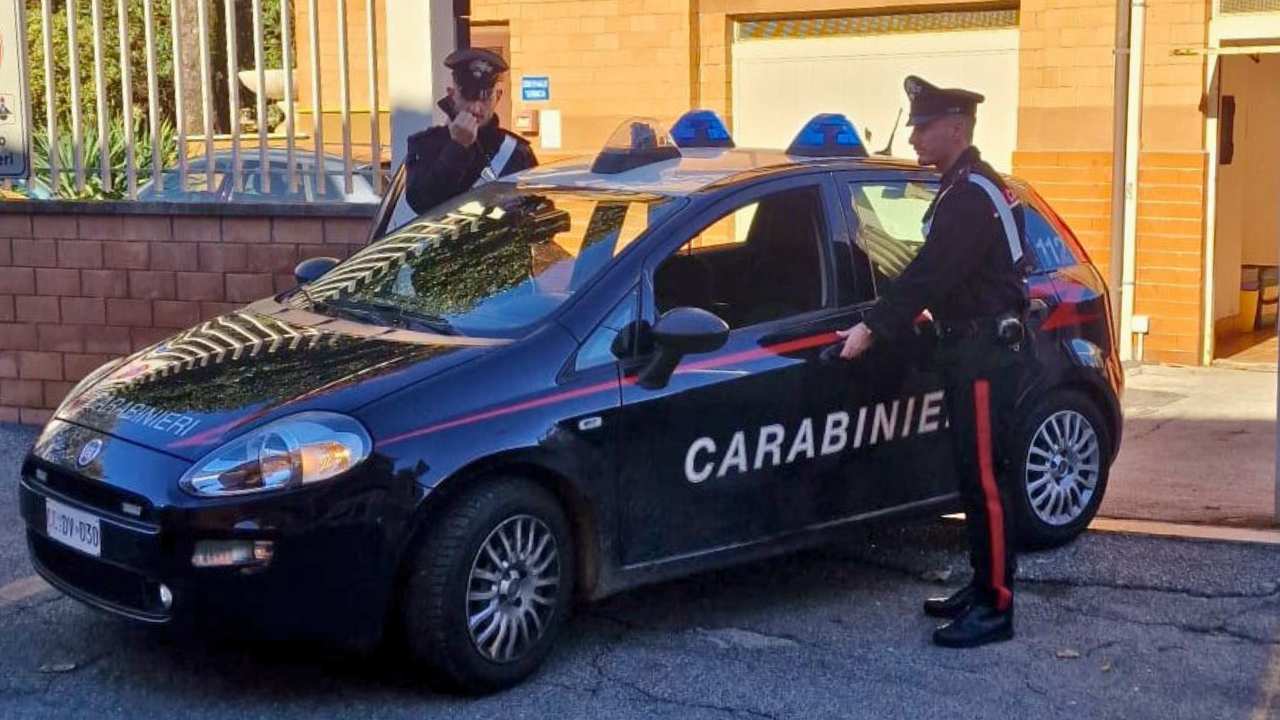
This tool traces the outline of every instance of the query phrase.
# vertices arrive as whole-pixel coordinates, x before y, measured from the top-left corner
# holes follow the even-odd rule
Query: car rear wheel
[[[548,655],[566,619],[573,591],[573,553],[567,522],[557,500],[542,487],[523,479],[507,478],[486,482],[455,498],[443,513],[433,516],[413,552],[402,607],[407,646],[429,680],[443,689],[474,694],[491,692],[510,687],[533,673]]]
[[[1093,402],[1077,391],[1059,390],[1048,394],[1033,405],[1020,424],[1012,462],[1017,485],[1012,500],[1021,545],[1028,548],[1045,548],[1061,545],[1075,538],[1088,526],[1099,508],[1107,483],[1111,453],[1106,426]]]

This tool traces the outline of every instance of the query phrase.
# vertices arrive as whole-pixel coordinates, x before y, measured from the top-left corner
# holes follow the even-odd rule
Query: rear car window
[[[1036,208],[1030,205],[1025,205],[1025,217],[1027,241],[1035,257],[1037,271],[1047,271],[1077,264],[1081,261],[1075,256],[1069,245],[1055,228]]]

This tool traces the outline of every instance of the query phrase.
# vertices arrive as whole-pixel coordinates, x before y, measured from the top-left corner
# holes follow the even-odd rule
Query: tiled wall
[[[301,259],[325,255],[343,258],[364,244],[370,223],[366,218],[169,216],[165,215],[4,214],[0,214],[0,422],[43,423],[75,382],[110,358],[136,351],[191,325],[295,285],[292,270]]]

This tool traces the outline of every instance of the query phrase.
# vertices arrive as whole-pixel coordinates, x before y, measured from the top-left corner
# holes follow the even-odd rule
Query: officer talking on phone
[[[473,187],[538,164],[527,140],[500,127],[495,107],[503,91],[494,85],[508,68],[502,58],[488,50],[469,48],[454,51],[443,62],[452,72],[452,84],[438,105],[450,120],[447,125],[436,126],[409,136],[407,143],[405,200],[414,213],[421,213]]]
[[[911,143],[922,165],[933,166],[943,172],[939,190],[924,218],[925,245],[859,324],[838,334],[845,339],[839,356],[849,361],[876,345],[901,345],[921,311],[930,310],[939,339],[936,358],[942,372],[956,468],[965,511],[973,580],[950,597],[931,599],[923,604],[926,614],[951,620],[934,631],[934,643],[950,647],[973,647],[1013,637],[1014,539],[1004,438],[1012,431],[1015,396],[1024,363],[1026,295],[1023,270],[1026,253],[1023,207],[972,144],[979,94],[957,89],[941,89],[913,75],[904,82],[910,105]]]

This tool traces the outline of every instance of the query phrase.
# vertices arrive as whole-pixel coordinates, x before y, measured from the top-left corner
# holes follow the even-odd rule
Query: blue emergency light
[[[816,115],[805,124],[786,151],[788,155],[811,157],[867,157],[868,153],[851,121],[844,114],[828,113]]]
[[[681,157],[680,151],[667,134],[658,132],[656,121],[648,118],[633,118],[625,121],[615,130],[591,166],[591,172],[602,174],[616,174],[641,166]]]
[[[714,111],[704,109],[690,110],[679,118],[671,129],[670,133],[677,146],[681,148],[733,148],[735,145],[729,132],[721,119]]]

